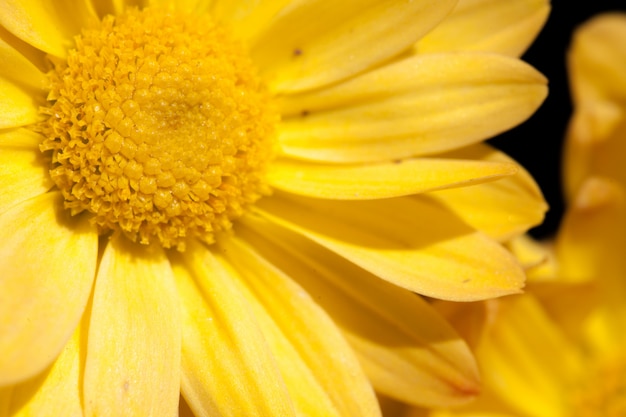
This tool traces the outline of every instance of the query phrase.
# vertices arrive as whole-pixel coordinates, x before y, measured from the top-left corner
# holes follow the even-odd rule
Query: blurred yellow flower
[[[374,416],[380,413],[373,389],[419,405],[452,405],[466,402],[478,392],[478,378],[474,359],[461,337],[417,293],[450,300],[476,300],[519,292],[525,280],[521,266],[500,244],[541,221],[546,206],[536,184],[517,163],[481,142],[527,119],[546,96],[545,78],[517,58],[540,30],[549,8],[546,1],[325,1],[85,1],[3,0],[0,18],[0,272],[0,415],[176,415],[182,394],[182,414],[233,416]]]
[[[387,415],[445,417],[620,417],[626,414],[626,256],[626,167],[624,163],[626,136],[623,114],[626,94],[626,15],[610,14],[597,17],[580,27],[574,35],[569,60],[575,108],[568,135],[565,182],[568,188],[568,209],[553,243],[542,245],[517,238],[510,246],[528,268],[528,293],[466,305],[442,302],[440,309],[475,348],[485,390],[473,404],[454,411],[410,408],[398,406]],[[543,257],[548,263],[537,263]]]

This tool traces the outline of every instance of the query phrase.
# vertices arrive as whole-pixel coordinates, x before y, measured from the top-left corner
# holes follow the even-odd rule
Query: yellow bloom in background
[[[606,13],[591,19],[579,28],[574,35],[568,57],[568,64],[572,97],[575,111],[569,126],[565,151],[565,186],[566,196],[571,199],[586,178],[592,175],[596,175],[614,178],[622,184],[626,184],[626,171],[623,167],[626,150],[626,74],[626,47],[623,41],[626,35],[626,14],[614,13]]]
[[[468,402],[478,391],[477,367],[466,344],[432,307],[412,292],[436,298],[469,301],[517,293],[525,282],[520,264],[501,244],[540,222],[547,207],[535,183],[520,166],[482,141],[527,119],[546,96],[545,78],[517,58],[540,30],[550,8],[545,1],[263,1],[84,1],[2,0],[0,19],[0,346],[0,415],[176,415],[182,394],[181,414],[239,416],[374,416],[380,413],[373,389],[415,404],[442,406]]]
[[[474,347],[483,378],[484,390],[475,403],[454,411],[409,408],[390,401],[389,416],[472,417],[620,417],[626,415],[626,259],[626,167],[624,163],[626,136],[623,114],[626,80],[626,15],[610,14],[596,17],[580,27],[575,33],[569,55],[571,78],[575,107],[568,134],[565,181],[569,199],[566,213],[554,242],[541,245],[526,239],[515,239],[510,245],[521,261],[529,267],[527,293],[484,302],[465,304],[442,302],[438,307]]]

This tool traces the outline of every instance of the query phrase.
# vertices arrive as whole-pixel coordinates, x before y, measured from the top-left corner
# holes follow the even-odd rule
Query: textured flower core
[[[603,361],[574,392],[572,404],[572,417],[621,417],[626,416],[626,358],[618,358],[617,360]]]
[[[242,215],[246,207],[268,192],[263,172],[272,154],[273,132],[277,119],[268,94],[261,83],[244,48],[229,37],[227,32],[207,17],[172,14],[153,9],[133,10],[116,17],[106,16],[97,28],[84,31],[75,38],[76,48],[69,51],[67,60],[51,59],[49,106],[42,109],[47,119],[37,127],[45,138],[41,146],[42,151],[51,153],[51,176],[63,194],[66,207],[74,214],[88,210],[102,233],[119,229],[132,240],[147,244],[157,240],[163,247],[184,250],[186,237],[196,237],[211,243],[216,232],[230,229],[233,220]]]

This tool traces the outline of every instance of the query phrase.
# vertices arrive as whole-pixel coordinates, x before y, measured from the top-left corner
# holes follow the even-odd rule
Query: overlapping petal
[[[540,417],[562,416],[564,388],[571,384],[582,366],[577,352],[533,297],[527,294],[501,302],[497,315],[497,319],[486,334],[484,342],[479,348],[477,354],[482,367],[490,371],[483,373],[483,378],[503,400],[529,415]]]
[[[294,409],[274,358],[249,305],[238,286],[236,273],[218,261],[208,249],[197,245],[188,248],[184,255],[174,257],[173,267],[181,300],[183,341],[182,350],[182,393],[195,415],[200,417],[217,416],[267,415],[276,416],[295,416]]]
[[[469,160],[459,160],[439,158],[414,158],[385,163],[369,164],[353,164],[347,165],[308,163],[284,158],[274,162],[270,167],[268,173],[268,180],[273,187],[294,193],[313,197],[346,200],[362,200],[393,197],[415,194],[441,189],[467,186],[495,180],[503,176],[511,175],[518,171],[517,165],[510,163],[488,162]]]
[[[474,143],[499,133],[523,121],[533,113],[546,96],[545,78],[531,67],[516,59],[480,53],[416,55],[323,90],[287,97],[282,101],[283,113],[289,115],[280,126],[278,139],[286,155],[307,159],[340,162],[369,162],[395,159],[450,150]]]
[[[83,417],[83,413],[81,401],[82,396],[81,377],[82,366],[84,362],[84,345],[82,345],[84,329],[79,324],[70,340],[63,349],[51,368],[40,374],[36,377],[11,387],[10,404],[8,412],[11,417],[57,416],[78,417]],[[0,416],[6,417],[0,409]]]
[[[428,296],[454,300],[474,300],[519,292],[524,280],[523,272],[514,258],[502,247],[482,234],[471,229],[443,207],[430,199],[413,197],[355,202],[329,201],[285,195],[276,193],[271,199],[262,200],[252,211],[267,219],[306,236],[371,272],[397,285]]]
[[[43,155],[37,150],[14,148],[6,148],[0,145],[0,181],[3,185],[0,189],[0,213],[17,204],[32,197],[42,194],[52,187],[52,182],[48,174],[48,170],[45,164]],[[19,133],[15,132],[15,135],[9,134],[0,134],[0,141],[7,140],[18,142],[22,139],[28,142],[28,135],[24,136]]]
[[[0,215],[0,238],[3,243],[0,249],[0,332],[0,384],[4,385],[19,382],[42,371],[53,362],[71,336],[81,317],[89,296],[95,274],[97,254],[97,233],[84,216],[72,217],[63,209],[59,193],[46,193],[20,203]]]
[[[376,390],[414,404],[427,405],[461,404],[472,399],[478,388],[478,378],[474,360],[466,345],[438,315],[422,299],[375,276],[347,261],[311,241],[251,215],[244,221],[247,227],[238,229],[241,236],[253,245],[260,254],[286,273],[306,289],[342,329],[347,339],[356,351]]]
[[[22,53],[26,53],[31,56],[33,51],[30,47],[25,44],[19,44],[20,42],[4,29],[0,25],[0,59],[3,64],[0,67],[0,75],[5,78],[13,80],[25,85],[31,86],[36,90],[43,90],[46,84],[46,79],[44,75],[36,65]]]
[[[97,18],[90,1],[82,0],[77,1],[72,0],[7,0],[3,2],[2,12],[0,16],[0,24],[19,38],[43,51],[63,58],[72,45],[71,41],[76,34],[80,33],[80,29],[86,27],[95,22]]]
[[[492,52],[512,56],[520,56],[528,47],[538,34],[547,19],[550,9],[549,0],[460,0],[450,15],[416,44],[414,48],[416,53],[433,53],[445,51],[479,51]]]
[[[526,232],[530,228],[541,223],[548,208],[541,191],[536,183],[530,175],[523,167],[519,167],[518,172],[514,175],[466,188],[453,188],[428,194],[433,198],[444,204],[468,224],[475,228],[500,241],[505,241]],[[472,158],[480,160],[504,163],[515,163],[512,159],[504,154],[486,145],[478,144],[473,146],[451,152],[445,155],[454,158]]]
[[[0,113],[2,116],[0,119],[0,129],[19,127],[34,123],[39,119],[38,105],[30,89],[18,85],[14,82],[4,77],[0,77]]]
[[[455,0],[416,0],[408,2],[403,0],[350,0],[339,2],[331,0],[308,0],[293,2],[281,10],[265,31],[252,46],[252,56],[259,67],[261,74],[272,90],[279,92],[290,92],[321,87],[351,76],[399,54],[443,19],[454,5]]]
[[[181,339],[179,301],[170,265],[162,250],[157,247],[141,247],[117,236],[107,244],[99,264],[90,313],[83,391],[83,404],[85,417],[123,415],[127,416],[176,415],[180,391]]]
[[[271,264],[240,239],[222,239],[220,246],[225,257],[238,273],[248,299],[270,345],[299,415],[316,416],[381,416],[372,388],[353,352],[331,319],[298,284],[282,271]],[[314,293],[318,297],[322,294]]]

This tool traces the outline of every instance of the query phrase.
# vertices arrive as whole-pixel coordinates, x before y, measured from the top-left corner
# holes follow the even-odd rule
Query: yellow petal
[[[85,416],[171,416],[176,415],[180,390],[180,376],[181,344],[179,300],[169,262],[160,248],[142,246],[130,242],[123,238],[117,238],[110,241],[105,248],[98,270],[91,309],[84,376],[84,404]]]
[[[62,201],[58,193],[46,193],[16,205],[0,216],[0,271],[3,271],[0,282],[0,385],[17,382],[34,375],[52,363],[72,334],[87,303],[95,273],[97,254],[97,235],[84,216],[71,217],[62,207]]]
[[[13,393],[11,399],[11,417],[55,416],[82,417],[81,392],[80,381],[81,363],[84,359],[84,351],[81,353],[81,326],[78,326],[71,338],[49,370],[35,378],[13,387]]]
[[[31,52],[29,48],[12,37],[4,28],[0,27],[0,60],[3,64],[0,68],[0,75],[7,78],[32,87],[35,89],[41,89],[45,87],[46,83],[46,77],[22,52],[29,54]]]
[[[39,150],[2,148],[0,146],[0,213],[17,204],[32,197],[42,194],[52,187],[53,185],[48,173],[48,167],[44,157]],[[23,137],[20,133],[16,133],[15,138],[17,142]],[[0,134],[0,141],[7,138],[7,134]]]
[[[523,266],[527,273],[527,278],[528,282],[549,282],[558,279],[558,263],[555,256],[552,241],[540,242],[533,240],[529,235],[521,235],[507,242],[507,246]]]
[[[42,140],[42,136],[27,128],[19,128],[15,129],[9,129],[0,131],[0,148],[24,148],[39,152],[39,145]]]
[[[541,308],[534,298],[529,295],[522,295],[501,300],[496,321],[490,328],[477,352],[485,383],[498,393],[500,397],[525,415],[544,417],[564,416],[563,409],[563,391],[579,373],[581,364],[573,345],[568,341]]]
[[[546,21],[550,10],[549,0],[460,0],[451,14],[439,25],[416,44],[414,49],[418,53],[429,53],[447,51],[478,51],[493,52],[513,56],[520,56],[534,40]]]
[[[480,184],[465,188],[455,188],[435,192],[428,194],[445,205],[471,226],[500,241],[508,240],[525,232],[530,228],[542,222],[548,207],[538,186],[528,172],[519,166],[518,172],[514,175],[505,177],[491,182]],[[470,158],[503,163],[515,163],[510,157],[484,144],[478,144],[445,155],[460,158]]]
[[[238,273],[243,287],[270,344],[299,414],[310,416],[381,416],[374,393],[353,352],[333,322],[308,294],[287,275],[270,263],[239,239],[223,239],[220,244],[223,254]]]
[[[283,92],[317,88],[344,79],[399,54],[438,23],[453,7],[455,0],[441,0],[437,1],[417,0],[408,2],[403,0],[371,0],[357,1],[309,0],[301,2],[293,2],[278,14],[252,47],[252,55],[262,74],[273,90]]]
[[[237,284],[234,272],[223,265],[204,247],[191,244],[183,255],[172,254],[174,271],[181,300],[183,328],[182,379],[181,385],[182,393],[195,415],[200,417],[217,416],[231,417],[248,416],[296,416],[279,371],[252,311]]]
[[[189,13],[194,13],[198,14],[205,13],[209,6],[213,2],[210,0],[148,0],[147,2],[149,6],[170,8],[173,9]]]
[[[445,53],[410,57],[330,88],[285,98],[282,104],[284,114],[291,115],[280,124],[279,140],[284,152],[288,155],[309,159],[346,162],[381,161],[450,150],[483,140],[521,123],[533,113],[546,96],[545,78],[531,67],[516,59],[481,53]]]
[[[607,13],[597,16],[578,28],[574,34],[568,55],[568,66],[571,83],[572,96],[575,105],[588,100],[608,100],[623,103],[626,98],[626,51],[623,41],[626,36],[626,17],[621,13]]]
[[[227,0],[215,0],[211,12],[216,20],[224,22],[238,39],[246,40],[248,44],[254,44],[256,38],[270,26],[274,17],[279,14],[282,9],[292,1],[288,0],[241,0],[237,1]]]
[[[320,200],[277,194],[269,198],[261,200],[254,211],[273,222],[304,235],[378,276],[391,282],[415,292],[437,298],[465,301],[487,298],[519,292],[524,280],[523,272],[513,257],[497,243],[468,227],[450,212],[430,199],[414,197],[383,200],[344,202]]]
[[[314,197],[336,199],[359,200],[394,197],[453,187],[466,186],[493,180],[499,177],[514,174],[517,170],[517,166],[511,163],[505,163],[429,158],[416,158],[384,163],[357,165],[342,165],[318,164],[285,159],[279,159],[270,166],[268,178],[273,187],[294,193]]]
[[[0,24],[19,38],[45,52],[61,57],[65,56],[68,48],[73,45],[73,36],[78,35],[81,28],[87,27],[97,19],[94,9],[90,2],[85,0],[4,0],[2,7],[2,12],[0,16]]]
[[[388,283],[345,260],[309,240],[273,225],[251,217],[247,228],[238,228],[238,234],[253,245],[257,251],[299,283],[332,318],[342,329],[357,353],[376,390],[411,403],[430,406],[455,405],[471,400],[477,391],[478,383],[476,364],[468,348],[441,317],[419,297],[407,291]],[[298,296],[294,302],[300,303]]]
[[[24,126],[36,122],[39,118],[38,107],[36,103],[36,98],[31,91],[18,85],[6,78],[0,77],[0,113],[2,116],[0,119],[0,129]]]
[[[623,250],[626,245],[626,227],[624,218],[626,195],[625,190],[609,180],[595,177],[587,180],[582,186],[574,203],[564,217],[556,242],[556,255],[559,262],[559,274],[562,280],[572,282],[582,282],[595,279],[601,276],[603,281],[615,276],[622,280]]]

